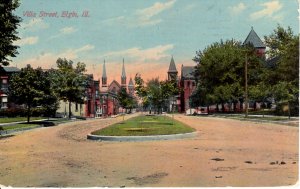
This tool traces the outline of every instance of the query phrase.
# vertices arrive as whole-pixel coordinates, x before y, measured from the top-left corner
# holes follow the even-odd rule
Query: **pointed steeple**
[[[178,73],[178,71],[177,71],[173,56],[172,56],[169,67],[168,73]]]
[[[102,77],[102,87],[107,87],[107,77],[106,72],[105,59],[104,60],[103,68]]]
[[[121,86],[126,88],[126,76],[124,62],[124,57],[123,59],[122,71],[121,78]]]
[[[103,69],[102,78],[107,78],[106,72],[105,59],[104,60]]]
[[[169,65],[169,69],[167,73],[168,73],[168,80],[176,80],[177,78],[178,71],[177,71],[175,63],[173,56],[172,57]]]
[[[251,30],[248,35],[243,44],[244,45],[249,44],[249,43],[253,45],[256,48],[266,48],[266,46],[262,41],[254,30],[252,26],[251,29]]]
[[[132,79],[131,76],[129,82],[128,86],[128,90],[131,95],[134,95],[134,84]]]
[[[124,57],[123,59],[122,72],[122,73],[121,77],[124,78],[126,78],[125,68],[124,63]]]
[[[129,82],[128,87],[134,87],[134,84],[132,79],[131,76]]]

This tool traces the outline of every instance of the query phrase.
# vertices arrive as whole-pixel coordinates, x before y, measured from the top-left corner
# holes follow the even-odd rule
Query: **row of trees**
[[[154,78],[145,83],[140,74],[136,74],[135,79],[135,83],[136,85],[135,89],[138,96],[142,101],[143,108],[149,108],[150,110],[150,115],[152,110],[156,113],[161,113],[163,108],[167,108],[166,107],[169,103],[170,97],[171,97],[178,94],[179,93],[179,89],[177,85],[176,80],[171,80],[159,81],[159,79],[158,78]]]
[[[221,104],[224,110],[224,103],[234,103],[234,109],[237,102],[243,102],[248,94],[250,99],[259,102],[265,102],[273,99],[277,102],[286,102],[289,104],[292,102],[298,102],[299,90],[299,36],[293,34],[291,27],[286,30],[279,25],[270,36],[265,36],[265,43],[270,48],[266,53],[268,60],[274,61],[266,61],[265,57],[258,57],[256,51],[252,45],[244,45],[237,41],[233,40],[222,41],[213,44],[209,46],[202,51],[198,51],[193,59],[197,64],[195,74],[197,82],[197,88],[191,97],[192,106],[208,106],[214,104]],[[248,93],[245,95],[245,75],[247,72]]]
[[[88,80],[85,74],[84,76],[85,68],[85,63],[78,62],[76,66],[74,66],[72,60],[63,59],[59,58],[56,63],[58,69],[52,69],[44,71],[40,68],[34,69],[29,65],[26,67],[21,69],[20,73],[13,74],[10,80],[9,90],[9,97],[10,101],[20,105],[25,105],[27,112],[27,120],[29,123],[31,115],[32,108],[40,106],[43,110],[44,114],[48,116],[52,116],[56,111],[59,107],[59,101],[61,100],[69,102],[69,119],[72,115],[71,110],[71,102],[82,104],[85,93],[86,88]]]

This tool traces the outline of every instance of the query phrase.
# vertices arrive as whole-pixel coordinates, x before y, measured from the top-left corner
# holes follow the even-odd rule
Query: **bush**
[[[281,102],[276,105],[275,114],[281,116],[287,116],[289,115],[288,110],[288,102]],[[292,101],[294,102],[290,102],[290,112],[291,116],[299,116],[299,105],[298,101]]]
[[[4,109],[0,110],[0,116],[3,117],[18,117],[18,116],[22,117],[26,116],[26,110],[22,108],[7,108],[9,109]]]

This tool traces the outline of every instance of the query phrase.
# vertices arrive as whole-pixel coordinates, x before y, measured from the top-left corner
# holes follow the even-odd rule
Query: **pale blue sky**
[[[121,63],[124,56],[128,76],[134,76],[137,71],[149,78],[149,71],[154,77],[159,75],[163,79],[172,54],[179,70],[181,64],[190,65],[194,64],[192,60],[197,50],[202,50],[211,43],[232,38],[242,41],[246,38],[252,26],[262,40],[264,35],[269,35],[278,23],[285,27],[290,26],[295,33],[299,33],[298,4],[297,0],[162,0],[79,0],[21,0],[21,4],[16,12],[23,20],[19,31],[22,39],[16,43],[20,46],[18,57],[12,60],[21,67],[29,63],[33,65],[47,68],[55,66],[55,60],[59,57],[65,57],[74,61],[81,61],[87,64],[88,71],[95,74],[96,78],[101,75],[103,59],[106,58],[108,75],[118,80],[121,70]],[[78,18],[61,18],[62,11],[77,12]],[[57,12],[57,17],[39,17],[40,11],[51,12]],[[36,17],[29,17],[24,15],[26,11],[32,11],[36,13]],[[89,17],[81,17],[82,12],[86,10],[89,12]]]

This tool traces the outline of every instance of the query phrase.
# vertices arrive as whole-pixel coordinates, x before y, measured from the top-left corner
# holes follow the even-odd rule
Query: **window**
[[[7,84],[7,79],[2,79],[2,84]]]
[[[1,108],[7,108],[7,97],[2,97],[1,102]]]
[[[7,79],[2,79],[1,85],[2,83],[1,88],[3,89],[7,89],[8,87],[8,83],[7,85],[8,81]]]
[[[75,112],[78,112],[78,103],[76,103],[75,106]]]

